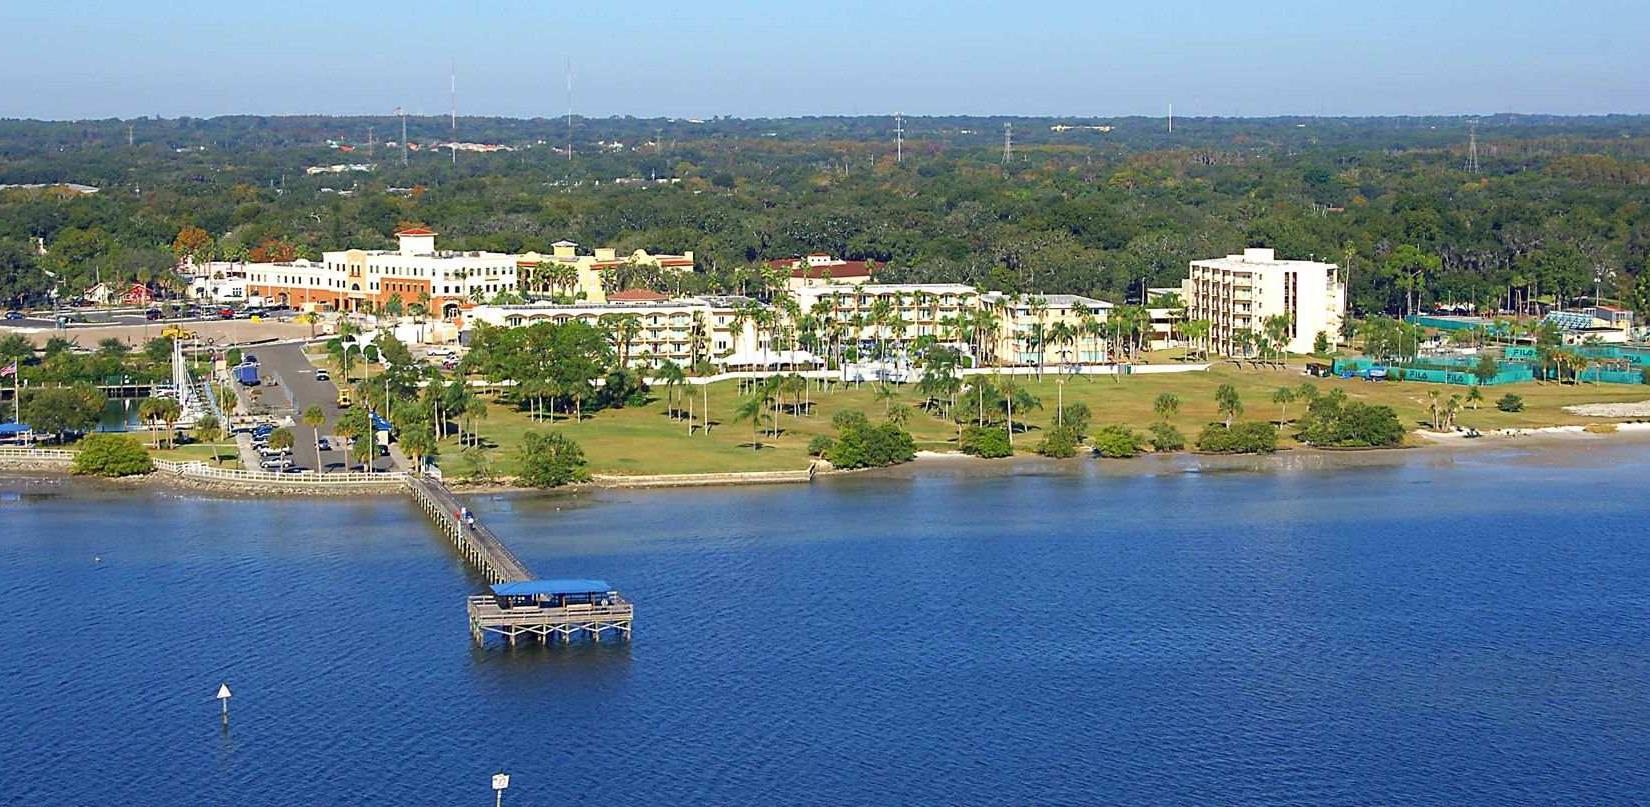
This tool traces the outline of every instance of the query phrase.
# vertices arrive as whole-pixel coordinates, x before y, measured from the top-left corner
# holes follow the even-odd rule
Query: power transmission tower
[[[451,163],[456,166],[456,157],[458,149],[458,139],[456,129],[456,63],[450,63],[450,125],[452,146],[451,147]]]
[[[367,135],[367,145],[369,158],[373,156],[375,148],[374,131],[374,127],[370,126],[369,125]]]
[[[1002,160],[1003,165],[1007,165],[1011,162],[1013,154],[1012,136],[1012,122],[1004,123],[1004,138]]]
[[[573,158],[573,73],[570,58],[567,63],[566,78],[568,108],[566,120],[567,134],[567,157],[570,162]]]
[[[127,125],[127,139],[129,148],[134,145],[134,127],[130,124]]]
[[[1480,170],[1478,148],[1476,133],[1477,120],[1473,120],[1469,122],[1469,137],[1467,167],[1469,173],[1477,174]]]
[[[903,160],[903,136],[904,132],[903,125],[903,117],[901,113],[896,113],[896,126],[895,130],[896,140],[896,162],[902,164]]]
[[[400,143],[401,151],[401,162],[404,167],[408,164],[407,121],[405,111],[400,107],[395,108],[395,114],[399,116],[401,120],[401,139]]]
[[[1167,128],[1167,133],[1172,134],[1173,130],[1173,106],[1171,101],[1168,105]]]

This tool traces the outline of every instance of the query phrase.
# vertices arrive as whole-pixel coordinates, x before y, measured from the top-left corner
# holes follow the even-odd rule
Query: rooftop
[[[612,590],[606,581],[591,579],[542,579],[492,584],[491,589],[494,594],[500,596],[547,596],[577,594],[593,594],[606,593]]]

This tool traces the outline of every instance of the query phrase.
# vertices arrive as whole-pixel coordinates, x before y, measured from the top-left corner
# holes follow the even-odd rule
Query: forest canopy
[[[460,118],[457,138],[511,149],[453,156],[436,145],[452,138],[447,118],[409,118],[410,150],[385,142],[399,118],[239,117],[58,122],[0,121],[0,184],[78,183],[100,188],[90,195],[59,187],[0,189],[0,296],[21,304],[56,288],[71,296],[101,278],[176,286],[170,267],[179,259],[317,258],[325,248],[388,248],[395,228],[413,222],[437,229],[446,248],[522,251],[567,238],[583,245],[696,253],[699,269],[685,290],[740,288],[760,260],[812,252],[888,262],[887,281],[961,281],[1008,292],[1071,293],[1138,302],[1145,288],[1178,284],[1187,262],[1265,244],[1287,257],[1328,259],[1349,267],[1352,308],[1359,314],[1401,311],[1409,301],[1493,306],[1528,298],[1593,296],[1648,308],[1650,241],[1650,118],[1636,116],[1328,119],[1177,119],[1174,133],[1152,119],[906,118],[902,160],[896,160],[891,119],[879,117],[764,120],[574,119],[571,128],[561,119]],[[371,165],[373,170],[307,174],[308,166]],[[1003,163],[1003,124],[1014,123],[1014,156]],[[1469,170],[1469,128],[1476,129],[1478,171]]]

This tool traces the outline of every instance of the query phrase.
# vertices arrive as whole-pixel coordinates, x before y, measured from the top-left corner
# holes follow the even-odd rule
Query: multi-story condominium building
[[[1108,341],[1104,326],[1113,307],[1111,303],[1078,295],[1063,294],[1035,295],[1009,295],[993,292],[980,296],[980,305],[997,321],[993,336],[986,344],[985,361],[1011,365],[1034,365],[1056,363],[1100,363],[1108,361]]]
[[[543,322],[560,324],[576,320],[595,325],[611,326],[622,320],[632,320],[630,328],[604,327],[617,338],[624,330],[629,332],[628,344],[622,346],[633,366],[656,366],[669,359],[687,368],[700,360],[719,366],[747,365],[780,358],[789,355],[768,343],[770,336],[740,314],[753,303],[749,298],[729,296],[670,298],[652,291],[635,290],[612,294],[605,302],[565,304],[541,302],[517,305],[480,305],[466,311],[466,323],[480,322],[503,327],[521,327]]]
[[[631,285],[619,276],[627,263],[644,272],[667,278],[673,274],[692,271],[695,257],[691,251],[679,255],[651,254],[644,250],[638,250],[621,258],[613,248],[597,248],[592,255],[578,255],[576,243],[566,240],[553,243],[550,255],[531,252],[516,257],[524,291],[596,303],[605,301],[610,293],[621,291]]]
[[[790,275],[787,281],[787,288],[793,292],[809,287],[833,285],[858,285],[871,282],[880,265],[868,260],[852,261],[835,258],[825,253],[811,253],[805,256],[771,260],[766,263],[770,268],[790,271]]]
[[[794,292],[802,312],[826,318],[843,329],[847,339],[904,341],[931,335],[942,341],[960,341],[965,317],[978,309],[980,295],[974,287],[963,284],[846,284],[833,283],[801,287]]]
[[[1266,335],[1269,320],[1280,315],[1287,317],[1282,347],[1292,353],[1310,353],[1319,334],[1324,334],[1331,346],[1338,345],[1345,308],[1345,288],[1335,264],[1314,261],[1278,260],[1273,249],[1249,248],[1240,255],[1191,262],[1189,276],[1183,284],[1182,295],[1189,321],[1204,320],[1210,322],[1209,343],[1212,351],[1229,355],[1244,353],[1244,341]]]
[[[665,273],[691,270],[693,255],[652,255],[640,250],[621,260],[614,249],[598,249],[594,255],[578,255],[573,242],[556,242],[550,255],[437,250],[435,232],[419,227],[396,232],[397,250],[346,250],[325,252],[320,263],[302,260],[278,264],[245,264],[248,292],[275,302],[299,306],[326,306],[346,312],[371,308],[379,310],[394,297],[406,305],[420,301],[432,314],[450,319],[471,306],[490,301],[502,292],[545,291],[591,302],[604,302],[611,281],[603,273],[619,271],[627,263]]]

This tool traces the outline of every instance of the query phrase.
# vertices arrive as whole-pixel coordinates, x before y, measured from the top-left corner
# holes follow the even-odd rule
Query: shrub
[[[914,441],[909,432],[891,422],[874,425],[867,424],[855,425],[843,430],[825,455],[834,467],[845,469],[887,466],[912,460],[915,455]]]
[[[1080,437],[1077,429],[1069,424],[1054,427],[1047,431],[1036,449],[1037,453],[1043,456],[1055,458],[1069,458],[1075,456],[1080,442]]]
[[[521,470],[516,483],[521,486],[545,488],[554,487],[587,479],[586,460],[579,445],[573,440],[558,432],[541,433],[529,431],[523,435],[523,441],[519,450]]]
[[[1309,407],[1307,415],[1301,420],[1299,436],[1307,443],[1323,447],[1386,447],[1401,444],[1406,431],[1391,407],[1346,400],[1344,395],[1332,394],[1315,400]]]
[[[1091,443],[1097,455],[1108,458],[1130,458],[1138,455],[1141,449],[1141,439],[1136,433],[1126,427],[1118,425],[1107,425],[1097,430],[1091,438]]]
[[[72,464],[72,473],[109,477],[119,477],[149,473],[154,469],[153,462],[141,443],[129,436],[113,434],[91,434],[81,440]]]
[[[815,435],[810,441],[807,449],[809,456],[818,457],[822,457],[829,452],[835,443],[835,439],[830,436],[821,434],[822,435]]]
[[[1150,429],[1151,434],[1149,440],[1154,451],[1161,452],[1171,452],[1180,451],[1185,448],[1185,438],[1174,426],[1163,422],[1153,423]]]
[[[854,427],[868,425],[868,420],[864,413],[857,410],[843,410],[834,414],[832,418],[832,425],[839,431],[845,431]]]
[[[1521,396],[1509,393],[1500,398],[1496,403],[1497,409],[1503,412],[1514,413],[1523,411],[1524,405]]]
[[[1278,431],[1273,424],[1255,421],[1235,422],[1229,429],[1220,424],[1211,424],[1204,429],[1197,439],[1197,450],[1207,453],[1227,454],[1240,453],[1273,453],[1277,447]]]
[[[1005,428],[970,426],[965,429],[958,446],[963,453],[985,458],[1001,458],[1010,456],[1014,453]]]
[[[1092,418],[1090,408],[1080,401],[1067,404],[1058,410],[1058,421],[1061,426],[1072,429],[1076,438],[1080,441],[1081,437],[1086,434]]]

